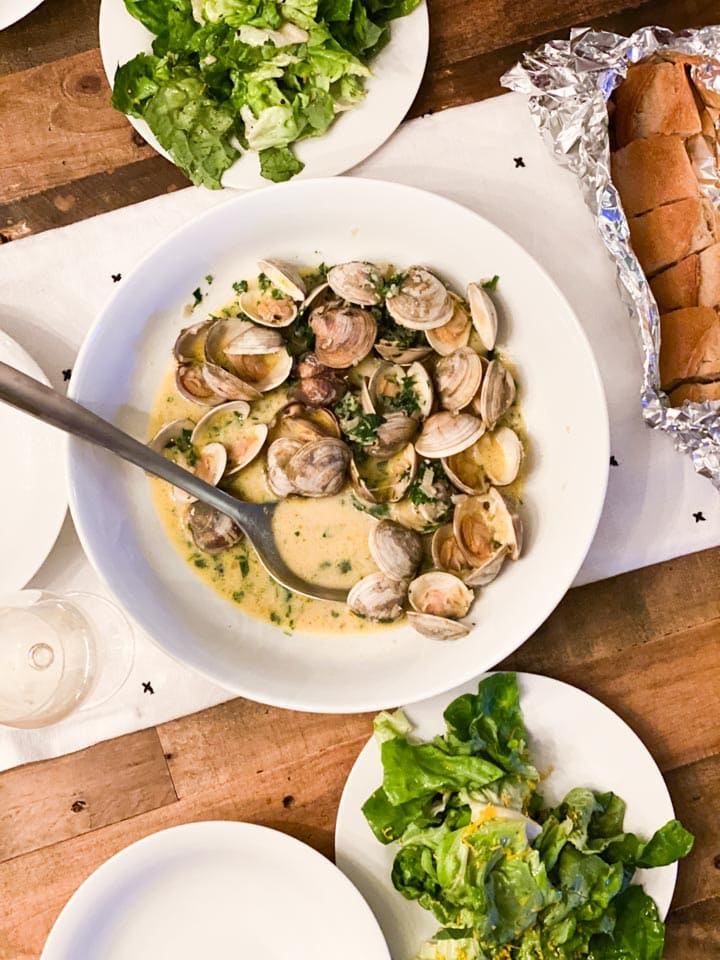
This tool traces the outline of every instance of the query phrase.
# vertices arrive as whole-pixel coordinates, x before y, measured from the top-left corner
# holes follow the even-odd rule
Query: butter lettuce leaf
[[[304,165],[293,153],[289,147],[270,147],[260,151],[259,156],[262,176],[274,182],[283,182],[288,180],[303,169]]]

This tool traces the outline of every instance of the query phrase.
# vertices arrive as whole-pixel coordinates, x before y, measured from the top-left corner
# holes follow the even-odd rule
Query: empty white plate
[[[546,677],[522,673],[518,675],[521,707],[524,715],[532,761],[539,770],[547,774],[540,787],[545,800],[554,806],[574,786],[585,786],[600,792],[612,790],[627,802],[626,829],[648,837],[674,815],[671,799],[661,774],[648,750],[634,732],[605,705],[574,687]],[[436,920],[415,902],[407,900],[394,888],[389,874],[399,845],[382,846],[374,837],[362,813],[362,804],[383,781],[379,749],[373,738],[360,754],[346,783],[338,813],[336,829],[336,862],[370,904],[385,934],[393,960],[407,960],[415,955],[422,942],[433,936],[439,927]],[[419,739],[429,739],[445,730],[443,711],[457,695],[477,690],[477,679],[443,695],[405,709]],[[635,878],[655,900],[664,918],[670,906],[677,872],[677,864],[638,872]]]
[[[67,509],[67,491],[65,475],[64,438],[62,433],[0,401],[0,437],[5,455],[5,467],[0,473],[0,528],[2,532],[3,562],[0,566],[0,595],[22,589],[43,563],[57,538]],[[4,332],[0,331],[0,360],[45,384],[49,384],[47,377],[25,350]]]
[[[5,29],[23,18],[43,2],[41,0],[3,0],[0,4],[0,30]]]
[[[42,954],[43,960],[236,960],[243,956],[272,960],[389,960],[389,954],[378,924],[360,894],[330,861],[298,840],[271,829],[247,823],[218,821],[186,824],[151,835],[116,854],[91,875],[67,903],[50,934]]]

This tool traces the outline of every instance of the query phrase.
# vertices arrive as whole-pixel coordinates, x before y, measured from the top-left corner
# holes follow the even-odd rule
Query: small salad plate
[[[299,960],[390,960],[381,931],[367,904],[343,875],[330,861],[303,843],[280,832],[249,823],[216,821],[194,823],[170,828],[140,840],[115,855],[89,877],[67,903],[48,937],[41,960],[146,960],[290,956]]]
[[[0,435],[8,451],[12,450],[13,470],[3,470],[0,476],[0,526],[5,557],[12,557],[11,562],[0,563],[0,595],[22,589],[41,566],[56,540],[67,510],[67,491],[64,466],[64,437],[52,428],[0,402]],[[0,329],[0,360],[45,384],[50,382],[38,365],[20,345]]]
[[[558,805],[573,787],[585,787],[597,792],[613,791],[627,803],[624,829],[647,838],[673,817],[673,808],[666,785],[651,755],[635,733],[606,706],[574,687],[546,677],[530,674],[517,674],[520,703],[528,735],[529,755],[541,778],[538,788],[546,806]],[[417,903],[404,898],[393,886],[390,873],[399,847],[397,843],[382,844],[375,839],[362,811],[363,804],[384,780],[379,747],[374,737],[362,750],[346,782],[338,814],[336,830],[336,862],[367,900],[381,925],[394,960],[404,960],[417,955],[422,943],[435,935],[440,923]],[[443,711],[458,695],[477,692],[478,680],[443,695],[408,707],[404,712],[413,725],[412,736],[427,741],[444,730]],[[675,863],[650,870],[637,870],[634,879],[655,900],[660,917],[667,915],[675,884],[677,867]]]
[[[305,167],[294,179],[332,176],[343,173],[362,161],[382,145],[400,125],[413,102],[423,76],[429,48],[429,22],[424,1],[414,11],[391,22],[391,39],[371,63],[371,75],[366,82],[367,95],[362,101],[338,117],[324,135],[302,140],[293,145],[296,155]],[[123,0],[102,0],[99,23],[100,47],[105,71],[112,88],[117,69],[139,53],[151,53],[153,34],[129,13]],[[268,180],[261,177],[257,153],[245,149],[221,179],[224,187],[251,189],[268,185]],[[168,159],[172,159],[160,145],[145,120],[129,116],[130,123],[155,150]]]

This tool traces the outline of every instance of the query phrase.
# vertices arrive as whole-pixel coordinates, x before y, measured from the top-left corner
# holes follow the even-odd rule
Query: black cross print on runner
[[[142,684],[143,688],[143,692],[147,693],[154,694],[154,690],[151,682],[143,682]]]
[[[68,369],[64,369],[62,372],[63,380],[64,382],[68,382],[71,377],[72,371],[69,367]]]
[[[614,455],[611,455],[610,458],[609,462],[611,466],[619,466],[619,464]]]
[[[517,157],[513,158],[515,164],[515,168],[524,168],[525,166],[524,159],[521,157]]]
[[[120,273],[115,273],[111,274],[112,281],[115,283],[119,282],[122,278],[122,274]]]
[[[693,513],[693,516],[696,523],[706,521],[706,519],[704,516],[702,511],[698,511]]]

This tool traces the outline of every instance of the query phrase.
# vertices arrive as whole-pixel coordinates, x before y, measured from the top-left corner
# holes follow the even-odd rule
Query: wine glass
[[[132,628],[122,612],[113,602],[94,594],[75,592],[60,596],[45,591],[28,589],[0,598],[0,724],[20,728],[37,728],[56,723],[77,709],[87,710],[101,705],[116,693],[126,681],[133,663],[134,643]]]

